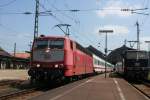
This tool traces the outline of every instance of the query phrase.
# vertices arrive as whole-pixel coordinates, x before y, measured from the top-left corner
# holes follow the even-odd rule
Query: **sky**
[[[79,43],[85,47],[91,45],[104,53],[105,43],[105,34],[99,33],[99,30],[108,29],[114,30],[112,34],[108,34],[108,49],[113,50],[125,44],[124,40],[131,41],[135,41],[137,36],[137,31],[136,22],[139,21],[140,33],[140,44],[141,49],[147,50],[147,44],[143,41],[150,41],[150,32],[149,28],[150,22],[150,15],[143,15],[150,13],[150,0],[40,0],[40,12],[51,11],[51,15],[47,14],[45,16],[41,15],[39,17],[39,35],[42,34],[52,36],[50,35],[64,36],[64,33],[58,28],[54,25],[61,24],[71,24],[70,31],[70,38]],[[14,44],[15,42],[17,45],[17,49],[16,47],[17,52],[21,52],[28,51],[30,47],[28,46],[33,39],[34,33],[34,20],[35,4],[35,0],[0,0],[0,47],[9,52],[13,52]],[[29,15],[28,15],[22,13],[29,12],[34,13]],[[121,11],[121,9],[130,9],[130,11]],[[127,41],[126,46],[131,46]],[[144,10],[139,10],[137,9],[149,8]],[[78,10],[76,12],[70,10]],[[134,13],[130,12],[134,9]],[[136,48],[136,45],[133,46]],[[141,13],[143,14],[136,14]]]

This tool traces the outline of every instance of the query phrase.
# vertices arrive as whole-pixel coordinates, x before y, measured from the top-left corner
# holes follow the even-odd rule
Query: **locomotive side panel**
[[[85,63],[86,67],[86,73],[93,73],[94,72],[93,61],[93,57],[92,57],[88,55],[86,55],[86,59]]]
[[[85,73],[85,60],[83,55],[84,55],[81,51],[77,50],[74,52],[74,59],[75,57],[74,62],[74,66],[75,72],[74,70],[75,75],[81,75]]]
[[[93,69],[92,56],[91,56],[88,54],[87,53],[86,49],[82,47],[82,46],[77,43],[75,43],[74,58],[73,56],[74,60],[74,74],[77,75],[81,75],[91,73],[93,73]]]
[[[74,74],[74,68],[73,55],[73,51],[74,53],[73,49],[72,45],[73,47],[72,41],[68,39],[68,40],[65,41],[65,47],[64,52],[65,50],[64,63],[64,76],[73,76]]]

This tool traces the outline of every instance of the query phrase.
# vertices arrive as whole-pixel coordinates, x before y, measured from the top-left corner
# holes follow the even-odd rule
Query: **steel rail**
[[[18,97],[19,96],[31,93],[36,91],[36,88],[32,88],[30,89],[26,89],[14,92],[0,96],[0,100],[4,100],[15,97],[16,95]]]
[[[140,81],[142,84],[143,85],[147,87],[147,88],[142,90],[142,89],[137,86],[135,85],[137,84],[132,83],[128,83],[130,84],[137,90],[150,99],[150,93],[146,93],[145,90],[150,89],[150,83],[148,82],[147,82],[140,80]]]

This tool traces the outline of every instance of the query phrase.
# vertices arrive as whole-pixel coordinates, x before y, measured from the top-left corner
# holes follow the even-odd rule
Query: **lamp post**
[[[107,34],[109,33],[113,33],[113,30],[99,30],[99,33],[105,33],[105,51],[104,49],[105,53],[105,77],[106,79],[106,74],[107,62],[107,51],[108,53],[107,44]]]

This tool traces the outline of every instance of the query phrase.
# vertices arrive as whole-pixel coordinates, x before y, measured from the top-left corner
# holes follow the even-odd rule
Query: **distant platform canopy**
[[[112,64],[116,64],[117,62],[122,61],[122,54],[127,50],[135,50],[131,48],[130,48],[125,45],[121,46],[121,47],[114,50],[110,53],[109,54],[107,57],[107,58]]]
[[[16,53],[14,57],[14,54],[11,54],[6,51],[0,47],[0,69],[27,69],[29,66],[29,62],[30,54],[26,53]]]
[[[11,57],[11,55],[0,47],[0,56],[7,57]]]

